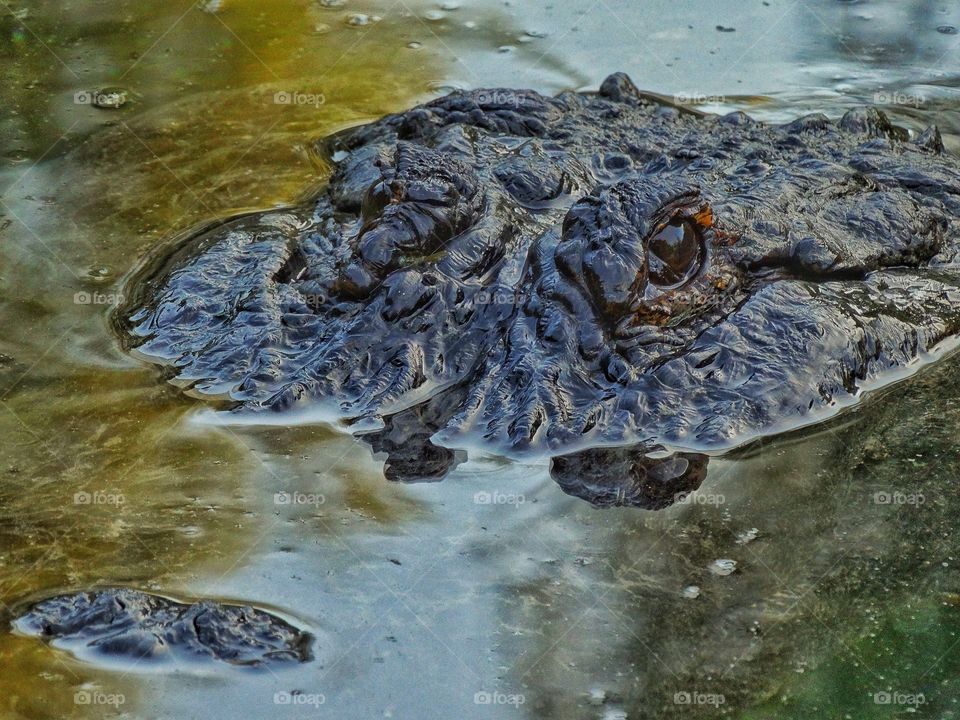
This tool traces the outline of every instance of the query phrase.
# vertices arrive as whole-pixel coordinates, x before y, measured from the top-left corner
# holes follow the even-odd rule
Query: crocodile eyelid
[[[668,203],[664,204],[654,216],[656,221],[652,224],[652,228],[646,236],[648,240],[662,231],[665,227],[674,222],[681,221],[689,222],[695,225],[698,232],[709,230],[713,227],[714,218],[712,209],[708,202],[698,195],[675,198]],[[683,199],[692,200],[684,205]]]
[[[705,203],[704,206],[690,218],[699,226],[704,229],[712,228],[714,220],[712,208]]]

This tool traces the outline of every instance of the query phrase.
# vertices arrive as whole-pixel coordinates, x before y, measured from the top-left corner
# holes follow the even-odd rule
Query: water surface
[[[706,481],[693,499],[659,513],[626,508],[599,510],[562,493],[543,466],[474,455],[442,483],[404,485],[386,482],[367,446],[332,428],[210,428],[192,421],[201,405],[119,350],[108,320],[126,276],[144,254],[197,224],[233,211],[289,204],[323,182],[327,170],[311,150],[315,138],[461,87],[528,86],[544,92],[595,88],[607,73],[624,69],[643,88],[707,110],[744,109],[764,120],[780,120],[819,110],[835,118],[855,104],[878,103],[912,131],[938,123],[950,148],[959,149],[960,34],[960,9],[944,1],[654,2],[369,2],[213,0],[200,3],[32,0],[0,6],[0,331],[0,600],[4,625],[20,603],[65,590],[120,583],[175,596],[238,599],[279,609],[316,634],[315,661],[280,672],[95,667],[29,638],[0,633],[0,718],[396,717],[401,718],[818,718],[953,717],[957,715],[960,588],[956,539],[960,368],[954,356],[824,426],[711,461]],[[88,104],[92,93],[106,87],[126,93],[123,107],[105,110]]]

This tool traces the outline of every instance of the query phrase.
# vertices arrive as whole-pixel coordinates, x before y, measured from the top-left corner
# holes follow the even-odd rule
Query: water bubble
[[[460,8],[461,4],[453,0],[444,3],[440,6],[442,10],[447,11],[454,11]]]
[[[334,9],[343,7],[346,3],[346,0],[318,0],[318,2],[321,7]]]
[[[314,25],[314,33],[319,34],[324,34],[328,33],[331,29],[330,25],[323,23],[318,23]]]
[[[750,528],[750,529],[737,533],[737,543],[742,545],[754,541],[759,535],[759,530],[756,528]]]
[[[373,16],[360,13],[354,13],[347,16],[346,21],[347,24],[354,27],[360,27],[369,25],[380,21],[381,17],[374,15]]]
[[[424,18],[429,21],[439,21],[445,19],[446,15],[443,11],[439,10],[431,10],[424,13]]]
[[[588,702],[592,705],[599,706],[605,703],[607,699],[607,694],[605,690],[601,688],[593,688],[589,691],[588,698]]]
[[[407,43],[407,47],[411,49],[419,49],[423,48],[422,43],[414,41]]]
[[[708,566],[708,570],[715,575],[720,576],[727,576],[735,572],[738,563],[732,559],[723,558],[715,560]]]
[[[541,39],[547,37],[548,33],[545,31],[538,29],[532,29],[525,31],[524,35],[530,38]]]
[[[505,45],[498,47],[498,53],[505,54],[513,52],[515,49],[515,47],[510,45]]]
[[[437,81],[431,81],[428,85],[428,91],[441,95],[447,95],[454,92],[462,90],[463,88],[453,84],[447,84]]]
[[[949,35],[956,35],[960,31],[957,27],[950,25],[942,25],[936,28],[938,33]]]
[[[91,266],[86,271],[86,275],[89,280],[96,282],[105,282],[111,279],[112,275],[111,270],[105,266]]]
[[[684,588],[681,592],[681,596],[686,599],[696,599],[700,596],[701,592],[700,587],[693,585]]]
[[[468,29],[474,29],[477,27],[477,23],[474,21],[467,21],[463,23],[463,26]]]

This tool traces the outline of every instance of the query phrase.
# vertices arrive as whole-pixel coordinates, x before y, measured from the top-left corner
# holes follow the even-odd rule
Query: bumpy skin
[[[68,648],[74,647],[111,657],[132,659],[149,663],[178,659],[194,662],[223,661],[234,665],[253,666],[310,659],[311,636],[263,610],[204,601],[189,605],[130,589],[106,589],[98,591],[56,596],[32,606],[13,623],[22,632],[37,636]]]
[[[236,412],[283,411],[325,404],[342,418],[398,418],[372,439],[393,458],[397,475],[415,463],[417,448],[430,448],[428,476],[441,474],[455,459],[441,448],[483,445],[499,450],[554,454],[617,445],[716,451],[817,419],[856,397],[863,385],[884,382],[960,328],[960,170],[933,128],[911,142],[876,109],[853,110],[835,123],[818,114],[781,126],[760,125],[741,113],[716,118],[683,111],[642,95],[624,75],[613,75],[596,92],[545,97],[532,92],[500,90],[458,93],[333,137],[325,143],[336,166],[327,189],[306,206],[236,218],[212,227],[149,264],[133,281],[120,321],[129,344],[194,391],[230,400]],[[682,221],[692,230],[697,247],[690,269],[664,283],[662,257],[650,248],[665,224]]]

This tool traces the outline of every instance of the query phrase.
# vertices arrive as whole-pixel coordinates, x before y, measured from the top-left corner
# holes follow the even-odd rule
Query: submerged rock
[[[126,588],[117,588],[61,595],[34,604],[13,622],[19,632],[38,637],[85,659],[124,658],[146,663],[161,663],[173,660],[198,662],[221,661],[235,665],[252,666],[286,662],[303,662],[310,659],[312,636],[270,613],[260,609],[205,600],[190,604]]]

